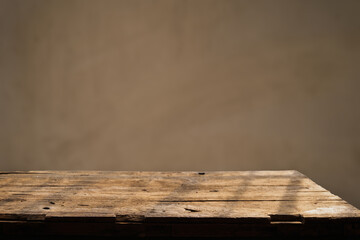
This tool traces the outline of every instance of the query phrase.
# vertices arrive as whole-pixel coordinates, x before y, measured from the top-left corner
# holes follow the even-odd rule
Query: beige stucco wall
[[[225,0],[187,1],[108,1],[64,1],[0,0],[0,170],[59,169],[146,170],[231,170],[298,169],[334,193],[360,207],[360,103],[360,1],[288,1],[229,1]]]

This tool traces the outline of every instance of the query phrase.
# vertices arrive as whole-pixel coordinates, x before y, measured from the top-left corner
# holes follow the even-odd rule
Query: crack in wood
[[[172,202],[265,202],[270,201],[270,202],[274,201],[289,202],[299,202],[299,200],[297,199],[268,199],[264,200],[254,199],[234,200],[229,199],[219,200],[211,200],[207,199],[209,200],[161,200],[157,202],[165,202],[163,203]],[[340,202],[344,200],[340,199],[320,199],[317,201],[338,201]],[[301,200],[301,202],[313,202],[313,200],[309,200],[303,199],[305,200]]]
[[[192,212],[200,212],[200,210],[193,209],[187,208],[183,208],[187,211]]]

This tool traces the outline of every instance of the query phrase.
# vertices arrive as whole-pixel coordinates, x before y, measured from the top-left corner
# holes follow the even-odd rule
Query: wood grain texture
[[[2,236],[53,235],[129,236],[140,237],[158,236],[177,237],[248,237],[290,235],[317,236],[359,236],[360,211],[343,200],[315,183],[298,171],[262,171],[170,172],[72,171],[29,171],[27,172],[0,172],[0,229]]]

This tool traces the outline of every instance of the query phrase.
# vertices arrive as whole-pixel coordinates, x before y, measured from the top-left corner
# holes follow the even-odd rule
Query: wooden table
[[[57,236],[70,236],[105,237],[171,237],[175,238],[190,237],[205,237],[238,238],[245,237],[257,238],[264,237],[313,237],[326,239],[344,237],[356,240],[360,235],[360,211],[343,200],[315,183],[298,171],[226,171],[204,172],[139,172],[105,171],[30,171],[26,172],[0,172],[0,237],[19,238]]]

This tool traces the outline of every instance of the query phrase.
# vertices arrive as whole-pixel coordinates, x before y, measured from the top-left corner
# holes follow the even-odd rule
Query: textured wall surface
[[[356,206],[360,207],[360,103],[360,1],[322,1],[290,0],[256,1],[201,0],[185,1],[157,0],[102,1],[0,0],[0,170],[60,169],[139,170],[239,170],[297,169]]]

